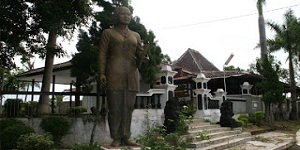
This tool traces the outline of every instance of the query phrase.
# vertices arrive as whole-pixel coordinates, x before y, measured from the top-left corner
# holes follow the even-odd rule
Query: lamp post
[[[223,66],[224,78],[224,88],[225,96],[225,100],[227,100],[227,94],[226,85],[226,81],[225,78],[226,80],[225,75],[225,65],[226,67],[234,56],[232,52],[231,54],[226,61]]]

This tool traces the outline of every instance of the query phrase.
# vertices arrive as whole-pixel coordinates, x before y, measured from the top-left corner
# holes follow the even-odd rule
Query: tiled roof
[[[262,76],[255,74],[247,72],[243,72],[234,70],[230,71],[201,71],[203,72],[200,72],[204,74],[206,78],[216,79],[217,78],[224,78],[225,75],[225,77],[242,76],[250,76],[258,78],[262,78]],[[180,68],[182,69],[174,69],[179,72],[173,77],[178,80],[179,79],[181,79],[191,77],[196,77],[198,73],[186,71],[184,68]]]
[[[190,77],[197,76],[197,74],[202,73],[208,78],[224,78],[224,75],[226,76],[225,77],[234,76],[245,76],[243,75],[251,76],[255,76],[259,78],[261,78],[261,76],[249,73],[250,72],[232,71],[225,71],[225,74],[224,73],[224,71],[220,71],[214,64],[209,61],[201,54],[197,51],[189,48],[172,66],[173,70],[178,71],[178,75],[177,73],[174,78],[179,79],[185,77]]]
[[[197,51],[189,48],[172,66],[173,69],[178,68],[183,68],[184,71],[190,72],[194,74],[197,74],[206,71],[221,71],[209,61],[202,55]]]

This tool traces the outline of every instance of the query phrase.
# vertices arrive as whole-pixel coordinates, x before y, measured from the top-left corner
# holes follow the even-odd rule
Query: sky
[[[186,0],[182,1],[176,0],[131,0],[131,5],[134,7],[133,16],[138,16],[147,29],[154,32],[158,44],[161,48],[163,54],[169,55],[172,61],[177,59],[189,48],[193,49],[198,51],[218,68],[222,70],[223,66],[230,54],[235,55],[229,64],[242,69],[248,69],[250,63],[255,63],[256,58],[260,57],[260,49],[255,49],[259,41],[258,22],[258,16],[256,6],[256,0],[211,0],[207,1],[197,0]],[[279,24],[283,24],[283,15],[290,7],[294,12],[295,16],[300,17],[300,0],[269,0],[264,7],[264,15],[265,21],[273,21]],[[60,39],[62,45],[68,52],[69,56],[77,51],[75,47],[77,41],[77,35],[71,41]],[[283,51],[274,54],[276,59],[280,60],[285,68],[288,65],[286,61],[287,55]],[[59,63],[67,61],[72,57],[66,57],[64,58],[55,58],[55,63]],[[267,38],[273,38],[274,34],[266,25],[266,30]],[[36,60],[35,68],[44,67],[44,62],[40,60]]]

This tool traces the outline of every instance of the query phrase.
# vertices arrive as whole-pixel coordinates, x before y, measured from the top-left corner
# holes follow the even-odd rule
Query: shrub
[[[249,122],[249,116],[245,114],[241,114],[238,118],[237,120],[240,121],[242,121],[242,126],[247,126]]]
[[[26,126],[22,121],[10,118],[8,119],[0,120],[0,133],[1,145],[0,149],[3,148],[3,149],[7,147],[12,148],[10,147],[14,147],[15,144],[13,140],[12,142],[11,139],[14,139],[13,136],[19,137],[20,135],[18,132],[16,135],[12,135],[10,134],[12,129],[8,129],[9,131],[8,130],[7,132],[7,128],[11,128],[13,126]],[[8,141],[9,143],[6,142]]]
[[[85,112],[87,112],[87,108],[84,106],[74,106],[76,107],[72,107],[71,110],[71,114],[76,115],[81,114]]]
[[[187,117],[187,118],[192,117],[193,117],[193,116],[197,110],[198,109],[196,109],[191,106],[183,106],[181,110],[181,113]]]
[[[51,138],[52,138],[51,136],[46,134],[44,135],[39,135],[34,133],[30,133],[32,134],[23,135],[20,137],[17,143],[18,150],[51,150],[54,144],[54,143]]]
[[[53,136],[53,140],[57,143],[55,144],[60,144],[62,137],[66,135],[69,131],[71,127],[71,125],[68,119],[64,117],[58,116],[48,116],[50,117],[43,118],[40,125],[42,129],[46,132],[48,132]]]
[[[95,143],[93,144],[75,144],[73,145],[71,150],[101,150],[101,148],[99,144]]]
[[[25,126],[25,125],[22,121],[14,119],[9,118],[9,119],[0,120],[0,131],[3,131],[8,127],[10,127],[14,125],[21,125]],[[0,133],[1,135],[1,132]]]
[[[34,115],[37,110],[37,106],[38,102],[33,101],[31,102],[23,103],[22,108],[22,114],[29,115],[30,116]]]
[[[194,117],[190,116],[186,116],[185,114],[180,113],[179,116],[179,121],[178,126],[174,132],[172,133],[167,134],[166,127],[158,125],[154,126],[155,127],[150,126],[149,119],[146,115],[147,121],[146,120],[147,126],[147,131],[145,135],[137,137],[137,142],[143,145],[141,149],[151,149],[158,150],[162,149],[167,150],[174,150],[172,149],[181,150],[186,149],[187,144],[192,141],[191,140],[190,138],[185,138],[181,135],[183,135],[187,132],[188,128],[187,123]]]
[[[258,111],[253,114],[250,114],[249,117],[249,121],[255,125],[260,126],[262,123],[264,119],[264,113],[262,111]]]
[[[137,141],[138,141],[138,143],[142,144],[142,149],[148,149],[146,148],[155,149],[163,149],[170,148],[173,146],[170,143],[166,141],[166,130],[161,126],[158,125],[154,127],[149,127],[149,128],[145,134],[144,136],[140,136]]]
[[[22,100],[20,99],[7,99],[4,104],[4,106],[5,112],[8,117],[14,117],[19,115],[20,113]]]
[[[245,125],[244,121],[242,120],[237,119],[235,120],[237,124],[237,127],[241,127]]]
[[[257,111],[256,113],[255,111],[255,115],[256,121],[258,126],[261,125],[264,119],[264,113],[261,111]]]
[[[34,130],[32,128],[25,125],[17,124],[18,125],[13,125],[4,129],[5,130],[1,130],[0,135],[1,133],[1,148],[4,149],[10,149],[17,148],[17,140],[22,136],[20,135],[25,135],[30,133],[34,133]]]

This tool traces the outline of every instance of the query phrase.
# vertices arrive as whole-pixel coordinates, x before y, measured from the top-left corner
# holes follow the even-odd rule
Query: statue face
[[[130,20],[131,22],[131,13],[129,9],[125,7],[121,7],[116,15],[117,19],[116,17],[117,21],[117,24],[127,24],[125,25],[129,24]]]

